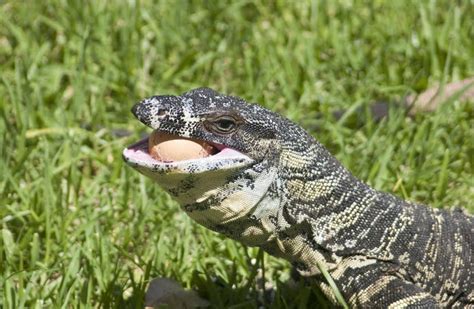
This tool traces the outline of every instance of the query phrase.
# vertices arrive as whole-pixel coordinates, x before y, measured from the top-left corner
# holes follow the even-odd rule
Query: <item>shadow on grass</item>
[[[192,289],[203,299],[208,301],[210,305],[205,308],[229,308],[233,309],[250,308],[335,308],[317,287],[311,287],[307,285],[302,281],[295,282],[292,278],[285,282],[278,282],[274,285],[266,282],[263,290],[263,284],[257,280],[250,281],[244,286],[236,286],[232,279],[228,280],[214,274],[205,274],[194,271],[191,283]],[[145,304],[146,292],[149,286],[145,283],[142,285],[132,286],[132,293],[125,299],[121,292],[123,287],[117,286],[112,286],[108,297],[108,301],[103,302],[101,306],[105,308],[144,308]],[[163,305],[162,308],[179,308],[174,305],[170,306]],[[192,308],[184,306],[180,308]]]
[[[239,286],[234,282],[233,278],[227,281],[220,277],[213,274],[204,274],[196,272],[193,274],[192,285],[202,298],[206,299],[211,303],[210,308],[307,308],[317,306],[319,308],[334,308],[322,293],[317,287],[311,287],[301,280],[296,282],[292,279],[282,282],[277,282],[273,284],[268,281],[261,278],[249,278],[248,283],[244,286]]]

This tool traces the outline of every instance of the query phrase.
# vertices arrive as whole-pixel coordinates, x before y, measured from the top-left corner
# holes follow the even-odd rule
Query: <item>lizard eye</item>
[[[212,122],[213,126],[214,129],[219,133],[227,134],[232,132],[236,129],[237,125],[236,121],[233,118],[225,116],[215,120]]]

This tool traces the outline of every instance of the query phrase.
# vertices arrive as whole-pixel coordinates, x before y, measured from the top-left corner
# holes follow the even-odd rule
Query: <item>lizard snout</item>
[[[174,96],[154,96],[143,100],[139,102],[132,107],[131,111],[137,119],[146,125],[156,129],[158,124],[165,116],[169,115],[171,110],[178,105],[177,98]]]
[[[136,103],[132,108],[131,111],[134,116],[138,118],[140,107],[140,103]]]

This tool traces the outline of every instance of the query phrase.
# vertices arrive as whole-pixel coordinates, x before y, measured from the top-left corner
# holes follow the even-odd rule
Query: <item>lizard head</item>
[[[162,95],[144,99],[132,108],[132,112],[141,122],[157,131],[185,138],[191,138],[205,141],[216,149],[215,153],[219,159],[222,155],[221,152],[232,151],[233,156],[248,163],[261,160],[266,157],[271,147],[276,145],[274,141],[276,136],[275,131],[276,124],[271,123],[272,118],[267,115],[268,111],[256,104],[249,104],[240,98],[222,95],[209,88],[199,88],[178,96]],[[154,164],[159,170],[167,165]],[[179,165],[178,161],[171,165]]]
[[[224,95],[207,88],[199,88],[177,96],[164,95],[151,97],[143,100],[132,108],[132,113],[144,124],[152,128],[154,132],[201,141],[213,147],[212,155],[187,160],[175,161],[161,161],[152,157],[148,150],[148,137],[122,151],[125,162],[143,174],[153,179],[175,199],[193,219],[206,226],[235,238],[242,240],[242,233],[248,233],[245,228],[252,226],[252,240],[258,239],[255,234],[264,235],[271,224],[267,222],[265,228],[255,231],[256,224],[249,222],[253,220],[261,221],[261,214],[269,216],[277,210],[274,199],[277,194],[271,194],[271,190],[276,190],[276,181],[282,146],[290,133],[300,128],[287,120],[256,104],[250,104],[240,98]],[[275,211],[261,210],[271,204]],[[239,226],[231,229],[226,223],[233,223]]]
[[[124,150],[123,155],[126,162],[145,174],[196,174],[209,172],[217,169],[235,171],[257,163],[269,158],[269,154],[278,155],[279,147],[276,136],[277,123],[272,122],[274,116],[270,116],[267,110],[255,104],[249,104],[240,98],[222,95],[208,88],[200,88],[185,93],[180,96],[162,95],[144,99],[132,108],[132,112],[141,122],[155,130],[155,132],[183,138],[190,138],[202,141],[213,148],[212,155],[201,158],[181,161],[162,161],[154,159],[150,155],[148,147],[148,137]]]

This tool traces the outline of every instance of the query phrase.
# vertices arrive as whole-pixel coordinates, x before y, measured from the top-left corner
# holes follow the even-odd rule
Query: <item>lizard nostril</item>
[[[157,116],[162,117],[166,115],[167,113],[168,112],[164,109],[158,109],[157,114]]]

